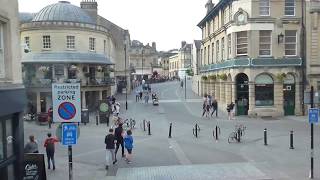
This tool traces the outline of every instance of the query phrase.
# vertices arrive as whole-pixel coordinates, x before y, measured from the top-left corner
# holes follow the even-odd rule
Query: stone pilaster
[[[248,115],[253,116],[255,116],[254,112],[255,106],[255,84],[253,82],[249,82],[248,84],[249,88],[249,106]]]
[[[231,101],[235,103],[237,96],[236,98],[237,94],[236,96],[237,91],[236,88],[236,83],[234,82],[230,82],[231,84],[231,92],[232,90],[231,95],[232,93]]]
[[[225,82],[225,98],[226,104],[229,104],[232,100],[232,89],[231,82]]]
[[[221,81],[220,84],[220,104],[225,103],[225,81]]]
[[[304,114],[302,112],[302,100],[301,95],[302,97],[301,91],[302,93],[302,88],[299,82],[298,81],[295,85],[295,115],[300,115]]]
[[[102,92],[104,91],[100,90],[99,93],[99,100],[102,100]]]
[[[279,112],[279,115],[284,115],[283,98],[283,83],[281,82],[275,82],[274,85],[274,106],[277,110],[277,115]]]
[[[215,93],[215,97],[218,102],[220,103],[220,82],[217,81],[215,84],[215,89],[216,89]]]

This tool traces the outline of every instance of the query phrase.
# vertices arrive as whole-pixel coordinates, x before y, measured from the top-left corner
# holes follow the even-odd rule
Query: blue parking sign
[[[317,108],[310,108],[309,111],[309,123],[318,123],[319,115],[319,109]]]
[[[71,123],[63,123],[62,126],[62,144],[65,145],[73,145],[77,144],[77,128],[78,130],[77,124]]]

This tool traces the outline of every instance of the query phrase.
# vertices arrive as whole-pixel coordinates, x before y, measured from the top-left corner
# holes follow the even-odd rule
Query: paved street
[[[126,112],[124,108],[124,95],[117,96],[122,105],[121,113],[124,117],[136,119],[138,124],[133,132],[134,140],[134,147],[133,151],[134,157],[133,163],[129,165],[119,158],[118,163],[107,172],[104,168],[105,153],[104,148],[104,137],[108,128],[105,124],[95,125],[94,115],[91,116],[90,123],[85,126],[81,124],[81,133],[78,143],[73,149],[74,171],[74,179],[79,180],[126,180],[158,180],[229,179],[236,180],[253,179],[299,180],[308,179],[310,163],[310,132],[306,117],[298,117],[294,116],[274,119],[269,119],[238,117],[230,122],[226,117],[225,108],[221,107],[218,118],[201,118],[202,103],[200,98],[191,92],[191,81],[188,81],[187,100],[184,99],[184,89],[181,89],[178,82],[174,81],[152,85],[152,89],[158,93],[160,98],[160,106],[140,102],[136,103],[134,94],[128,96],[129,108]],[[57,144],[56,159],[57,167],[56,171],[47,171],[48,180],[63,180],[68,179],[67,148]],[[30,134],[35,134],[39,143],[43,144],[47,132],[52,131],[54,134],[56,125],[50,130],[45,126],[41,126],[25,122],[25,139]],[[247,127],[242,143],[234,143],[228,144],[227,139],[236,124],[242,124]],[[320,132],[318,126],[315,126],[315,179],[320,179],[320,161],[319,156]],[[147,135],[140,127],[143,119],[151,121],[151,136]],[[221,130],[220,139],[216,142],[212,136],[212,130],[217,124]],[[294,130],[294,150],[289,149],[289,130]],[[197,122],[201,129],[197,139],[192,134],[192,129]],[[263,128],[268,128],[268,146],[263,145]],[[173,123],[172,139],[168,138],[169,123]],[[44,149],[41,145],[40,152],[45,153]]]

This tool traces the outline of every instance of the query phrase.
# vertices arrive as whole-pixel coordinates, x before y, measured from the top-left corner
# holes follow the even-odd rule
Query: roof
[[[42,52],[40,53],[27,53],[23,56],[22,57],[22,63],[74,63],[95,64],[100,64],[111,65],[113,64],[109,58],[102,54],[92,53],[88,53],[68,52]]]
[[[200,49],[201,47],[201,40],[194,40],[195,47],[196,49]]]
[[[74,22],[91,24],[95,24],[95,21],[88,15],[86,11],[74,5],[70,4],[70,2],[66,1],[59,1],[58,3],[52,4],[45,7],[36,14],[32,21],[34,22],[45,21],[55,21]]]
[[[211,11],[207,13],[205,17],[199,22],[197,26],[201,28],[206,21],[214,16],[218,13],[221,8],[222,8],[227,4],[233,1],[234,0],[220,0],[212,9]]]

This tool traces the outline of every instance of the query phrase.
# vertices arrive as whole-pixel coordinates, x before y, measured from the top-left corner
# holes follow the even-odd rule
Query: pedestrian
[[[25,145],[24,150],[25,153],[39,153],[38,148],[38,144],[34,137],[34,135],[30,135],[29,138],[29,142]]]
[[[228,118],[229,120],[233,119],[233,117],[234,103],[232,102],[228,105],[227,106]]]
[[[218,112],[217,114],[218,109],[216,108],[218,108],[218,104],[216,99],[213,99],[212,102],[212,109],[213,109],[211,114],[211,118],[213,115],[215,111],[216,113],[216,118],[217,116]]]
[[[113,133],[113,129],[111,127],[109,130],[109,134],[105,136],[106,153],[106,170],[108,170],[108,169],[111,164],[111,161],[114,165],[117,162],[115,158],[115,151],[114,153],[115,147],[115,141],[116,143],[115,137]]]
[[[149,93],[147,92],[144,97],[146,105],[147,103],[148,105],[149,97]]]
[[[128,130],[124,139],[124,141],[125,147],[127,151],[126,158],[127,163],[130,164],[132,161],[132,156],[133,142],[132,131],[130,130]]]
[[[49,129],[51,129],[51,125],[53,121],[53,110],[52,105],[48,110],[48,121]]]
[[[203,108],[202,106],[203,110],[202,117],[206,114],[206,118],[207,117],[209,113],[208,112],[208,99],[206,93],[203,100]]]
[[[53,138],[51,133],[49,133],[48,132],[47,137],[45,141],[44,146],[46,149],[47,158],[48,164],[48,169],[50,169],[50,161],[52,162],[53,170],[55,170],[55,163],[54,159],[55,147],[55,143],[58,142],[58,139],[54,137]]]
[[[136,102],[138,102],[140,97],[139,93],[140,95],[140,93],[138,89],[136,91]]]
[[[122,158],[123,157],[125,157],[124,152],[124,141],[123,139],[124,133],[122,125],[124,124],[120,123],[119,123],[118,127],[115,130],[116,147],[115,154],[115,161],[117,161],[117,153],[120,146],[121,145]]]
[[[142,102],[142,99],[143,93],[141,89],[139,92],[140,99]]]
[[[182,89],[184,85],[184,82],[181,80],[180,85]]]

